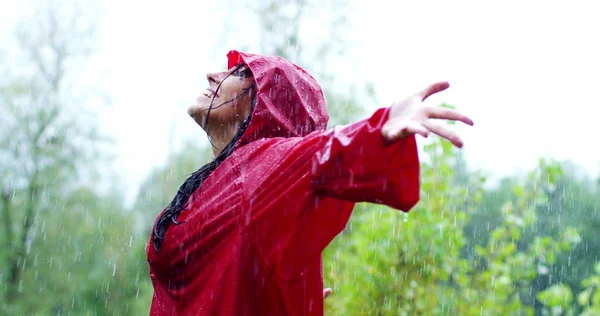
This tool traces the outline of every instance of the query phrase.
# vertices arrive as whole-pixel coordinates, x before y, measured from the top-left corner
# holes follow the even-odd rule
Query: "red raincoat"
[[[419,200],[419,163],[415,138],[412,136],[389,145],[384,142],[381,130],[390,109],[380,109],[369,118],[344,127],[326,131],[328,116],[322,91],[316,81],[301,68],[279,57],[268,57],[232,51],[228,55],[230,67],[242,61],[253,73],[257,88],[256,105],[248,128],[237,144],[234,152],[210,175],[191,197],[178,218],[180,225],[170,225],[158,254],[150,241],[147,251],[153,285],[155,290],[150,315],[323,315],[322,252],[334,237],[344,229],[355,203],[364,201],[382,204],[408,212]]]

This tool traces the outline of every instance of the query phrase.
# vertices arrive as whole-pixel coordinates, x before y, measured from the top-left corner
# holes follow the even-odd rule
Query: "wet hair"
[[[181,223],[176,218],[181,212],[185,210],[185,205],[191,196],[211,174],[214,170],[233,153],[235,146],[246,130],[249,124],[256,101],[256,92],[252,96],[250,115],[245,119],[239,130],[232,140],[231,140],[214,160],[204,165],[198,170],[191,174],[179,188],[174,198],[161,214],[155,223],[152,236],[153,246],[156,252],[158,252],[167,230],[171,223],[178,225]],[[215,94],[219,91],[222,82],[228,77],[232,75],[242,77],[251,76],[249,68],[239,71],[245,64],[239,64],[227,77],[220,82],[216,89]],[[255,86],[254,80],[252,84],[231,100],[226,101],[214,108],[217,108],[226,104],[234,101],[247,93]],[[211,110],[213,109],[214,95],[207,111],[206,121],[207,123]],[[207,132],[210,142],[210,134],[207,128]],[[210,144],[215,147],[213,143]]]

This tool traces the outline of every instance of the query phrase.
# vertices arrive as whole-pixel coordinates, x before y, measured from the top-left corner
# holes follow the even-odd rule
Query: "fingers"
[[[452,142],[457,148],[462,148],[463,143],[460,137],[455,133],[449,129],[443,126],[437,124],[431,121],[426,121],[421,124],[433,133]]]
[[[429,130],[427,128],[420,124],[416,122],[409,122],[406,126],[404,130],[405,134],[418,134],[426,138],[427,138],[429,134]]]
[[[323,297],[324,299],[328,297],[332,292],[332,289],[330,288],[325,288],[323,291]]]
[[[384,133],[386,140],[392,142],[411,135],[418,134],[426,138],[427,138],[430,132],[448,140],[454,145],[459,148],[463,148],[463,141],[455,132],[441,125],[439,125],[431,121],[425,121],[421,123],[413,122],[405,122],[388,133]]]
[[[430,131],[425,127],[417,122],[413,121],[406,121],[408,122],[403,122],[395,128],[391,128],[391,132],[387,133],[386,137],[388,141],[394,141],[407,136],[415,134],[418,134],[424,137],[428,137]]]
[[[458,111],[452,109],[439,107],[426,107],[425,111],[428,118],[439,119],[451,120],[455,121],[459,121],[471,126],[474,124],[472,120]]]
[[[421,101],[425,101],[429,96],[447,89],[449,87],[449,83],[444,81],[445,82],[438,82],[433,84],[429,86],[424,90],[417,94],[420,97]]]

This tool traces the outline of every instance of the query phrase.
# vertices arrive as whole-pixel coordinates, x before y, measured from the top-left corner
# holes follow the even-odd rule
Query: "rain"
[[[226,161],[213,166],[228,168],[237,178],[216,184],[223,190],[239,189],[261,192],[253,179],[270,179],[270,170],[283,170],[272,187],[277,191],[322,171],[321,164],[337,161],[328,174],[310,180],[317,189],[304,202],[310,210],[339,199],[355,204],[349,219],[321,253],[323,287],[333,290],[318,305],[326,315],[600,315],[600,155],[596,153],[596,112],[600,50],[594,41],[600,26],[591,2],[562,3],[506,1],[494,4],[469,1],[420,3],[348,0],[240,0],[149,3],[143,1],[87,0],[5,0],[0,9],[0,129],[0,315],[149,315],[156,284],[164,275],[150,271],[149,253],[161,254],[154,242],[157,218],[183,190],[190,196],[186,205],[199,208],[215,205],[236,213],[235,203],[245,203],[250,210],[266,204],[251,195],[229,196],[219,191],[203,201],[182,184],[203,166],[212,164],[221,151],[187,111],[207,86],[207,73],[227,71],[227,52],[234,50],[284,58],[303,68],[319,83],[328,109],[327,133],[317,107],[289,109],[294,137],[332,137],[309,158],[292,157],[284,161],[314,161],[302,175],[298,168],[281,169],[277,154],[247,160],[271,167],[257,173],[247,161],[232,167]],[[395,209],[384,199],[374,198],[367,203],[360,193],[348,193],[338,187],[316,187],[336,171],[350,187],[366,180],[345,170],[344,148],[352,148],[353,137],[345,134],[346,128],[440,80],[448,80],[450,88],[425,100],[426,105],[458,110],[476,121],[474,125],[438,122],[463,138],[463,149],[433,134],[426,138],[417,135],[419,201],[408,210]],[[210,212],[196,217],[186,207],[167,217],[166,233],[160,233],[164,254],[195,241],[214,238],[206,229],[174,246],[168,243],[196,219],[211,223]],[[296,74],[275,73],[275,84],[264,92],[268,97],[312,102],[313,87]],[[286,138],[286,125],[274,119],[247,145],[266,149],[272,142],[267,133]],[[198,252],[173,257],[173,274],[199,264]],[[290,261],[285,242],[268,240],[262,247],[272,247],[279,264]],[[378,191],[392,191],[403,178],[389,179],[382,174],[368,181],[380,183]],[[231,229],[243,231],[264,215],[246,212]],[[277,232],[288,229],[279,223],[260,222],[259,230]],[[340,210],[331,205],[325,221],[337,223]],[[264,267],[255,257],[247,271],[258,276]],[[352,157],[373,155],[370,144],[355,150]],[[270,75],[262,59],[253,78]],[[183,293],[189,285],[178,279],[170,290]],[[222,284],[209,299],[220,300],[228,284]],[[288,82],[299,87],[293,92],[274,90]],[[231,135],[248,126],[238,122],[230,128]],[[282,194],[290,209],[299,199]],[[247,249],[242,244],[230,247],[251,253],[266,249]],[[355,168],[359,173],[372,167],[369,161]],[[310,227],[315,241],[326,233]],[[290,279],[303,277],[305,271],[294,271]],[[317,196],[328,188],[335,192],[325,197]],[[297,218],[309,221],[308,211]]]

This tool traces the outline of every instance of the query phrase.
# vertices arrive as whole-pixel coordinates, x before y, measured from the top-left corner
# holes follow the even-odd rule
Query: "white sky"
[[[339,64],[330,70],[354,82],[372,81],[382,104],[365,104],[372,109],[387,105],[437,80],[448,80],[452,88],[432,99],[432,103],[448,102],[475,119],[475,128],[455,127],[465,140],[466,156],[472,167],[480,168],[497,176],[534,167],[540,156],[572,160],[582,165],[594,176],[598,175],[600,158],[596,120],[600,99],[596,92],[600,87],[600,6],[592,1],[502,1],[493,3],[481,1],[413,1],[357,0],[350,16],[352,31],[346,41],[349,48]],[[98,52],[93,58],[85,84],[101,88],[113,98],[111,107],[102,111],[101,120],[105,132],[115,137],[117,158],[114,168],[123,179],[130,202],[135,195],[139,184],[153,167],[164,163],[170,136],[182,141],[193,136],[205,145],[205,136],[187,116],[186,109],[206,86],[204,73],[225,68],[227,50],[253,44],[258,35],[252,27],[237,28],[225,42],[233,44],[225,48],[221,37],[224,18],[231,12],[243,17],[247,8],[229,5],[227,1],[179,1],[163,2],[106,0],[96,11],[100,16]],[[23,10],[15,0],[3,0],[0,6],[0,39],[6,39],[7,28]]]

